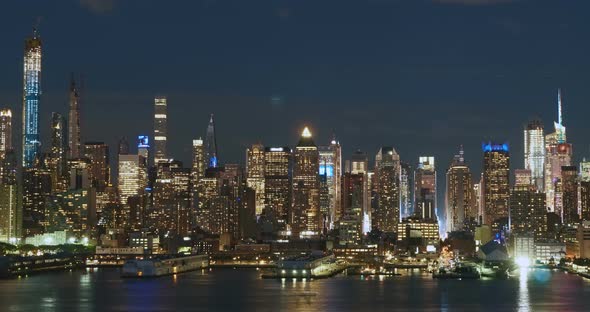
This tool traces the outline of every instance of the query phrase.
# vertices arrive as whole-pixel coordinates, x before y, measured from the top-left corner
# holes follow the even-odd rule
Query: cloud
[[[501,4],[506,3],[515,2],[518,0],[432,0],[435,2],[445,4],[469,5],[490,5]]]
[[[80,5],[92,12],[97,14],[101,14],[111,12],[113,9],[115,5],[115,0],[80,0]]]

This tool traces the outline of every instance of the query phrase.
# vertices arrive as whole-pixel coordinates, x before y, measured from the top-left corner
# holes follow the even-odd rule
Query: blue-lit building
[[[510,183],[509,179],[510,175],[509,169],[510,157],[508,143],[501,144],[490,142],[481,144],[484,155],[483,172],[482,186],[483,192],[483,221],[495,230],[500,230],[501,227],[507,225],[508,221],[508,207],[510,195]]]
[[[25,40],[24,56],[23,89],[23,138],[22,161],[23,167],[28,168],[33,166],[35,158],[39,152],[40,143],[39,128],[39,106],[41,91],[41,69],[42,43],[35,29],[32,37]]]

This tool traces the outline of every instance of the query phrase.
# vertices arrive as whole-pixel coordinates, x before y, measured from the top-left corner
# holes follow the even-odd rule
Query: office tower
[[[84,145],[84,157],[90,161],[90,174],[91,186],[96,188],[96,192],[105,192],[106,187],[110,185],[110,174],[109,151],[108,145],[103,142],[86,142]]]
[[[191,227],[191,206],[192,188],[190,168],[183,168],[182,163],[178,161],[164,162],[161,160],[158,164],[158,174],[154,186],[154,208],[158,216],[156,228],[164,233],[173,233],[181,236],[185,236],[189,234]]]
[[[70,190],[65,192],[57,193],[48,198],[45,228],[45,232],[66,231],[73,237],[79,240],[93,238],[97,238],[96,227],[97,223],[96,198],[96,190],[92,188]]]
[[[213,114],[211,114],[209,123],[207,128],[206,135],[205,144],[205,148],[207,163],[209,168],[214,168],[218,166],[218,155],[216,139],[215,130],[215,126],[213,116]]]
[[[590,221],[590,162],[584,158],[580,163],[580,167],[579,180],[580,178],[579,187],[579,203],[580,221]]]
[[[52,194],[51,173],[47,167],[46,158],[44,154],[38,154],[31,168],[25,168],[23,172],[23,236],[28,236],[42,233],[46,222],[45,219],[47,198]]]
[[[563,125],[562,116],[562,110],[561,91],[558,89],[558,121],[554,123],[555,132],[547,135],[545,140],[546,156],[545,166],[544,189],[546,196],[546,203],[550,212],[554,212],[561,216],[562,212],[562,200],[556,192],[556,184],[561,177],[561,168],[564,166],[570,166],[573,152],[573,146],[566,142],[566,129]]]
[[[293,194],[292,211],[292,234],[294,237],[319,235],[320,229],[319,194],[319,155],[317,147],[312,139],[312,135],[307,126],[303,131],[294,152],[293,176],[292,185]]]
[[[401,170],[400,177],[400,211],[402,218],[410,216],[413,212],[413,198],[412,193],[413,185],[413,176],[411,166],[407,163],[401,162],[400,169]]]
[[[128,142],[126,137],[122,137],[119,139],[118,146],[118,155],[125,155],[129,154],[129,142]]]
[[[473,192],[475,200],[475,205],[476,215],[477,221],[476,219],[476,224],[479,224],[482,218],[483,214],[483,197],[481,185],[481,176],[479,182],[480,183],[474,183],[473,186]]]
[[[539,191],[543,191],[544,185],[545,155],[546,150],[545,147],[545,138],[543,124],[538,120],[531,120],[525,128],[524,133],[524,159],[525,169],[531,170],[532,183],[536,185]]]
[[[262,212],[265,206],[265,192],[264,194],[265,186],[264,184],[265,180],[265,147],[261,144],[254,144],[246,150],[246,159],[247,187],[251,188],[255,191],[256,203],[256,215],[259,216]]]
[[[493,229],[500,230],[500,227],[507,224],[508,212],[508,203],[510,195],[509,172],[509,166],[510,160],[508,144],[499,144],[490,142],[481,144],[484,154],[482,187],[483,197],[483,217],[485,224],[492,226]]]
[[[341,217],[338,222],[339,234],[339,241],[341,245],[352,244],[360,244],[363,232],[363,219],[366,200],[367,194],[366,183],[367,175],[360,173],[345,172],[342,178],[342,208]]]
[[[355,174],[361,174],[365,176],[363,180],[365,184],[364,188],[367,195],[362,197],[364,198],[363,207],[363,217],[362,215],[363,222],[363,226],[362,224],[363,231],[369,231],[372,227],[371,222],[373,218],[371,210],[371,200],[372,196],[371,190],[374,188],[371,184],[372,178],[372,172],[369,171],[368,164],[368,155],[364,152],[359,149],[357,149],[353,154],[350,161],[346,161],[346,171]]]
[[[534,234],[535,238],[539,239],[544,237],[546,233],[546,217],[545,194],[538,191],[536,185],[531,184],[532,178],[532,173],[530,169],[515,170],[515,184],[510,194],[510,228],[513,233],[522,234]]]
[[[12,113],[10,109],[4,108],[6,109],[0,109],[0,160],[4,159],[7,152],[13,149],[12,144]]]
[[[33,36],[25,40],[24,57],[23,99],[23,121],[22,144],[22,164],[24,168],[32,168],[39,151],[40,144],[39,127],[39,106],[41,91],[41,70],[42,48],[41,40],[35,28],[33,29]]]
[[[138,155],[142,156],[144,159],[149,160],[149,147],[150,149],[149,141],[149,137],[146,135],[139,135],[138,138],[137,143]],[[161,158],[156,164],[161,161],[165,161]]]
[[[459,153],[455,155],[449,168],[446,174],[446,190],[445,194],[446,214],[446,232],[451,232],[464,230],[467,223],[475,221],[477,217],[477,211],[475,205],[475,197],[473,189],[472,176],[470,169],[467,165],[464,158],[464,152],[461,145]]]
[[[167,98],[163,96],[155,97],[154,122],[154,163],[158,163],[161,161],[166,161],[168,157],[167,156]]]
[[[578,170],[576,166],[563,166],[561,169],[561,179],[558,181],[559,185],[558,190],[560,194],[562,205],[562,213],[561,217],[563,225],[569,225],[574,226],[575,223],[579,222],[578,205]]]
[[[68,159],[69,177],[69,181],[68,185],[70,190],[77,190],[90,188],[92,184],[90,163],[89,159],[83,158],[79,158],[75,159]]]
[[[430,156],[421,156],[417,167],[414,173],[414,181],[415,185],[414,189],[414,193],[415,215],[423,219],[437,220],[436,212],[437,204],[437,183],[434,157]]]
[[[204,178],[206,167],[207,169],[207,163],[205,159],[205,153],[202,139],[193,139],[192,160],[192,167],[193,185],[197,185],[200,179]]]
[[[400,158],[396,151],[393,147],[381,147],[375,158],[375,164],[376,198],[377,204],[374,210],[373,220],[375,220],[373,226],[384,232],[395,232],[397,229],[397,224],[401,221],[400,206]]]
[[[65,118],[59,113],[53,112],[51,120],[51,143],[48,162],[48,168],[51,172],[52,188],[53,192],[65,192],[69,186],[69,176],[67,158],[68,143],[67,136],[67,123]]]
[[[291,149],[287,147],[265,147],[265,192],[265,207],[269,208],[269,213],[276,221],[278,230],[285,231],[290,219],[289,215],[291,207],[291,178],[290,174],[291,158]]]
[[[75,159],[80,158],[82,153],[81,146],[80,121],[80,110],[79,105],[80,99],[73,75],[72,75],[70,87],[69,104],[68,132],[68,159]]]
[[[118,188],[121,204],[126,205],[129,197],[143,194],[147,185],[147,166],[146,159],[140,155],[119,155],[118,172]]]
[[[22,211],[19,206],[18,189],[16,174],[17,162],[14,150],[9,149],[0,160],[2,175],[0,178],[0,242],[5,242],[13,244],[17,243],[21,236],[22,215]]]
[[[339,218],[340,211],[341,191],[341,147],[339,142],[334,137],[328,146],[322,146],[318,147],[320,158],[319,173],[323,180],[325,180],[325,188],[327,191],[327,197],[321,208],[323,214],[327,217],[326,221],[329,227]]]

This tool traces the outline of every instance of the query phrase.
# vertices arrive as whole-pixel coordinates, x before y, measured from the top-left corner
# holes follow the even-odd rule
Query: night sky
[[[358,147],[369,153],[372,160],[380,145],[393,145],[405,161],[415,165],[418,155],[436,156],[441,190],[449,162],[461,143],[465,146],[467,160],[478,177],[482,162],[481,141],[491,139],[511,143],[513,169],[523,167],[522,127],[531,117],[540,116],[549,131],[557,116],[556,99],[557,87],[563,88],[564,122],[577,159],[590,154],[590,140],[588,76],[590,72],[590,2],[585,0],[522,1],[462,0],[271,0],[197,0],[193,1],[103,0],[4,1],[0,14],[0,105],[10,107],[17,112],[14,125],[17,135],[21,128],[23,42],[40,16],[39,31],[43,41],[43,92],[40,111],[42,138],[47,143],[51,111],[66,113],[70,71],[85,74],[81,121],[83,141],[106,141],[115,152],[117,139],[123,135],[132,138],[139,134],[152,134],[153,97],[158,94],[168,95],[169,155],[187,162],[190,158],[191,139],[204,135],[210,112],[216,115],[217,139],[222,162],[244,162],[246,146],[259,141],[267,145],[295,145],[303,125],[310,125],[317,144],[327,144],[334,131],[342,145],[345,159]]]

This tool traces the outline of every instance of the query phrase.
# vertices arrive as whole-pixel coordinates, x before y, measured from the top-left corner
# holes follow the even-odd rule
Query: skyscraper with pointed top
[[[445,197],[446,211],[445,215],[446,219],[446,232],[450,232],[463,230],[467,222],[465,221],[475,220],[477,216],[477,210],[475,206],[475,196],[473,188],[472,176],[469,168],[465,162],[464,155],[463,146],[461,146],[458,154],[454,156],[453,160],[446,174],[446,188]]]
[[[215,129],[214,116],[215,115],[211,114],[209,123],[207,128],[205,145],[206,149],[206,157],[208,164],[208,168],[216,168],[218,165],[218,157],[216,140]]]
[[[550,212],[555,212],[561,215],[562,209],[562,197],[556,186],[560,183],[562,176],[562,167],[571,165],[571,160],[573,152],[573,145],[567,142],[566,129],[563,124],[562,103],[562,94],[560,89],[558,89],[557,103],[558,109],[558,121],[554,122],[555,132],[550,134],[546,135],[545,140],[546,158],[544,168],[545,173],[544,182],[544,189],[546,196],[546,204]]]
[[[68,159],[75,159],[81,157],[81,149],[80,126],[80,112],[79,103],[80,98],[77,86],[73,75],[72,73],[69,92],[69,105],[68,128],[68,148],[69,146],[68,155]]]
[[[320,205],[319,182],[319,153],[316,145],[308,128],[306,126],[302,133],[299,141],[295,149],[294,156],[292,190],[293,198],[292,205],[292,235],[297,238],[302,237],[319,235],[322,229],[321,224]]]
[[[25,40],[24,55],[23,90],[23,106],[22,163],[23,167],[28,168],[32,167],[39,152],[40,143],[39,128],[39,106],[41,91],[41,70],[42,48],[42,43],[36,29],[33,29],[33,35]]]

